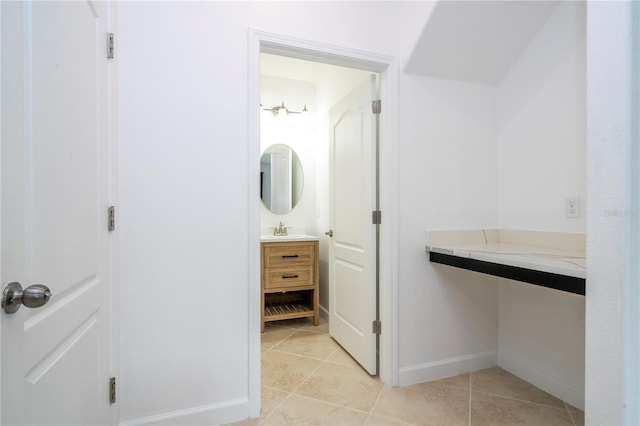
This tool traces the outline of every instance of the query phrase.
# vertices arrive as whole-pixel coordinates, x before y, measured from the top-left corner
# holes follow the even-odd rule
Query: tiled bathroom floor
[[[385,387],[377,377],[370,377],[328,334],[328,324],[323,321],[320,326],[314,327],[309,319],[268,324],[262,336],[262,413],[260,418],[237,423],[241,425],[440,425],[525,425],[546,426],[559,425],[576,426],[584,424],[584,413],[545,392],[497,367],[491,368],[437,381],[398,388]]]

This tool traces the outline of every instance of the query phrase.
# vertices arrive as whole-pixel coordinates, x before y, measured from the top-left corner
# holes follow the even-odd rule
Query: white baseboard
[[[584,389],[579,389],[563,380],[555,376],[553,376],[538,368],[512,355],[501,352],[498,356],[498,366],[512,374],[557,397],[579,409],[584,410]]]
[[[321,305],[319,305],[319,311],[320,317],[326,320],[329,320],[329,312],[326,308]]]
[[[182,410],[175,411],[147,417],[120,422],[120,426],[133,426],[142,425],[165,426],[174,426],[179,425],[183,426],[194,425],[216,425],[234,422],[246,419],[249,412],[249,403],[248,398],[239,399]]]
[[[497,362],[497,353],[493,351],[469,354],[462,356],[449,358],[433,362],[409,366],[400,368],[399,373],[399,386],[405,386],[440,379],[491,367],[496,366]]]

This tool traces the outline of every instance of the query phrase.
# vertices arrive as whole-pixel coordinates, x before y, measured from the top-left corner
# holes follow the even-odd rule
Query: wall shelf
[[[586,281],[586,258],[584,249],[585,239],[583,234],[576,234],[509,230],[471,230],[467,231],[426,231],[426,248],[431,262],[514,280],[576,294],[585,295]]]
[[[529,269],[494,263],[434,252],[430,252],[430,261],[432,262],[478,272],[491,275],[537,285],[545,287],[577,294],[585,295],[585,287],[586,281],[584,278],[580,278]]]

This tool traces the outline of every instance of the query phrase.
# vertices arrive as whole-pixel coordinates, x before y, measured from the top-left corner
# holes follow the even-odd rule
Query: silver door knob
[[[21,284],[17,282],[11,282],[4,289],[2,297],[2,307],[7,314],[13,314],[19,309],[20,305],[23,305],[30,308],[36,308],[45,305],[49,300],[51,296],[51,293],[48,287],[40,284],[31,285],[23,290]]]
[[[333,231],[330,229],[329,231],[325,232],[325,235],[328,235],[329,237],[333,237]]]

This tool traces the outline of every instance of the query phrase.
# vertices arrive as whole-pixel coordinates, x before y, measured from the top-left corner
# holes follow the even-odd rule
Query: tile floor
[[[237,425],[492,425],[578,426],[584,424],[584,413],[545,392],[497,367],[436,381],[399,388],[385,387],[377,378],[369,376],[328,334],[328,325],[325,320],[315,328],[307,318],[268,324],[262,337],[262,414],[260,418],[237,423]]]

